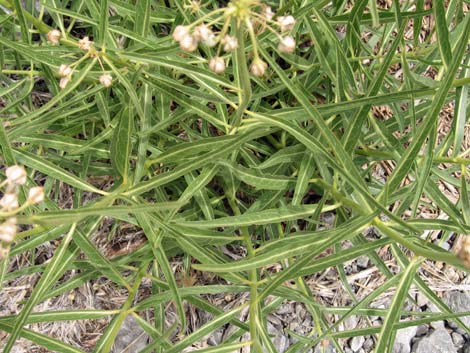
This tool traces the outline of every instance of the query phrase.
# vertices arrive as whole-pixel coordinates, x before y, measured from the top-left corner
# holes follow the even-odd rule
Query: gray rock
[[[434,322],[430,322],[430,326],[434,329],[436,330],[445,329],[444,321],[432,321]]]
[[[117,335],[114,344],[112,352],[115,353],[130,353],[137,352],[141,350],[146,347],[148,343],[149,337],[141,327],[136,320],[132,315],[128,315],[123,322]]]
[[[429,326],[425,324],[421,324],[423,325],[419,325],[417,328],[416,336],[422,336],[427,334],[429,330]]]
[[[455,346],[460,347],[465,343],[465,341],[464,337],[460,334],[456,332],[452,332],[451,336],[452,338],[452,340]]]
[[[366,339],[363,345],[364,350],[368,352],[371,351],[374,345],[374,340],[370,337]]]
[[[457,353],[457,350],[454,345],[451,337],[448,332],[444,329],[437,329],[429,335],[421,339],[417,342],[413,348],[413,353]]]
[[[453,312],[457,312],[470,311],[470,293],[467,292],[452,291],[445,293],[445,294],[443,299],[452,310]],[[470,316],[460,318],[467,326],[470,325]]]
[[[269,322],[268,321],[267,328],[268,334],[270,335],[274,346],[276,347],[277,352],[282,353],[286,351],[289,345],[289,340],[287,336],[281,331],[283,330],[277,328]]]
[[[356,336],[352,338],[350,342],[350,347],[354,352],[358,352],[362,347],[365,341],[365,338],[362,336]]]
[[[358,257],[356,263],[357,261],[357,265],[361,268],[367,268],[369,263],[369,258],[367,256],[363,255],[363,256]]]
[[[416,326],[412,326],[402,329],[398,330],[396,335],[394,344],[392,352],[395,353],[410,353],[411,351],[411,341],[416,335],[417,331],[417,327]]]

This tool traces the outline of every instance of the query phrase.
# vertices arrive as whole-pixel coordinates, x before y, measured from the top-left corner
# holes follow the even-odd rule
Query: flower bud
[[[262,11],[265,18],[269,21],[274,17],[274,13],[271,8],[270,6],[265,6]]]
[[[180,42],[180,48],[185,51],[190,52],[191,52],[197,49],[197,45],[198,43],[196,39],[192,36],[191,35],[187,35],[181,39]]]
[[[209,47],[214,47],[217,43],[217,38],[214,34],[210,34],[207,39],[203,40],[202,42]]]
[[[237,38],[232,36],[227,35],[222,39],[221,43],[224,44],[224,51],[229,52],[234,50],[238,48],[238,43]]]
[[[33,187],[29,190],[28,195],[28,202],[32,203],[30,204],[35,204],[40,203],[45,200],[44,199],[45,195],[44,194],[44,189],[45,188],[37,186],[39,187]]]
[[[209,62],[209,68],[214,72],[219,74],[224,72],[225,70],[225,63],[223,58],[219,57],[213,57],[215,58],[211,58]]]
[[[85,36],[85,37],[79,40],[78,45],[79,43],[79,48],[83,50],[88,51],[90,50],[93,44],[93,41],[90,41],[88,36]]]
[[[278,49],[282,52],[288,53],[292,53],[295,49],[296,44],[295,39],[291,36],[287,36],[283,38],[282,38],[278,46]]]
[[[53,44],[59,44],[60,39],[62,35],[61,36],[61,32],[57,29],[53,29],[47,33],[47,37],[48,41],[52,43]]]
[[[99,77],[99,79],[100,83],[104,86],[106,87],[110,87],[112,84],[112,76],[109,74],[104,74]]]
[[[59,86],[61,89],[65,89],[69,82],[70,82],[70,78],[68,77],[63,77],[60,79]]]
[[[182,25],[178,25],[175,29],[172,36],[175,41],[179,42],[185,37],[189,35],[189,31],[187,27]]]
[[[13,192],[6,192],[0,200],[0,206],[3,210],[8,211],[14,210],[15,209],[19,207],[18,198],[17,199],[17,194]]]
[[[207,25],[203,24],[196,27],[195,28],[193,34],[194,38],[198,41],[206,41],[213,33],[212,31]]]
[[[277,22],[280,27],[281,31],[287,31],[292,29],[295,24],[295,19],[293,16],[289,15],[290,16],[281,16],[277,18]]]
[[[71,67],[70,66],[65,64],[61,64],[59,68],[59,74],[61,77],[65,77],[71,75],[72,71],[73,71]]]
[[[15,165],[7,168],[6,167],[5,173],[7,180],[9,184],[21,185],[25,184],[27,175],[25,170],[22,166]]]
[[[263,61],[259,59],[255,59],[252,63],[250,67],[250,70],[252,74],[258,77],[259,77],[263,76],[267,68],[267,64]]]
[[[4,223],[0,224],[0,240],[1,242],[10,243],[14,240],[14,238],[17,232],[16,219],[16,217],[9,217]]]

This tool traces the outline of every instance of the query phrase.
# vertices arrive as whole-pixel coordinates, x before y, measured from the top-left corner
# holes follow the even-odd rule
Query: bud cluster
[[[248,31],[253,45],[253,58],[250,68],[251,73],[256,76],[263,76],[267,68],[267,64],[259,58],[257,48],[257,44],[256,36],[267,29],[275,34],[279,41],[278,50],[285,53],[293,53],[296,46],[295,38],[287,33],[293,29],[296,22],[294,17],[290,15],[275,18],[275,14],[269,6],[260,6],[258,1],[246,0],[233,0],[226,8],[213,11],[195,22],[187,26],[181,25],[176,26],[173,32],[172,36],[175,41],[179,43],[180,49],[186,52],[194,52],[200,43],[209,47],[214,47],[218,44],[217,54],[208,60],[209,69],[216,73],[224,73],[226,66],[226,61],[219,55],[222,51],[226,53],[236,50],[239,46],[237,38],[228,34],[229,30],[229,26],[233,18],[237,24],[236,31]],[[219,23],[224,23],[220,32],[215,31],[210,26]],[[209,24],[203,22],[205,18],[212,18]],[[259,33],[254,33],[256,28]],[[222,11],[221,15],[218,14]]]
[[[6,256],[8,252],[9,246],[14,240],[17,233],[17,218],[14,216],[31,205],[43,202],[45,196],[43,187],[38,186],[29,188],[27,200],[20,207],[18,198],[20,186],[25,185],[27,178],[26,170],[22,167],[17,165],[13,165],[5,169],[4,173],[6,177],[4,181],[0,183],[0,187],[4,187],[3,194],[0,199],[0,260]]]

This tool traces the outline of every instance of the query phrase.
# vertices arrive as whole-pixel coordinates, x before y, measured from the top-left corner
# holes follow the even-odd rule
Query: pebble
[[[395,353],[410,353],[411,351],[411,341],[416,335],[417,331],[417,327],[415,326],[409,326],[411,327],[404,328],[397,331],[393,348],[392,352]]]
[[[457,312],[470,311],[470,295],[468,292],[450,291],[445,294],[443,299],[452,310],[453,312]],[[465,317],[460,318],[468,327],[470,324],[470,315]]]
[[[374,346],[374,340],[370,337],[366,339],[363,345],[364,350],[368,352],[369,351],[371,351]]]
[[[429,330],[429,326],[425,324],[423,324],[418,326],[417,325],[417,329],[416,336],[423,336],[427,334]]]
[[[355,352],[359,352],[359,351],[362,347],[365,341],[365,338],[362,336],[356,336],[352,338],[350,342],[350,348]]]
[[[465,342],[465,341],[464,337],[460,334],[456,332],[452,332],[451,336],[454,344],[459,347],[462,346]]]
[[[132,315],[128,315],[124,320],[116,337],[113,348],[112,353],[120,353],[137,352],[145,348],[149,339],[149,337],[141,327],[136,320]]]
[[[368,267],[369,262],[369,258],[367,256],[363,255],[361,256],[359,256],[356,261],[358,266],[359,267],[364,269]]]
[[[443,329],[437,329],[429,335],[417,341],[413,348],[413,353],[457,353],[457,350],[453,344],[452,339],[447,330]]]

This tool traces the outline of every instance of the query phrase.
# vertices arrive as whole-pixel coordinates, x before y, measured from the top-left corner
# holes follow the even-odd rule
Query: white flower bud
[[[238,43],[237,38],[232,36],[227,35],[222,39],[221,43],[224,44],[224,51],[229,52],[234,50],[238,48]]]
[[[33,204],[41,203],[44,199],[45,195],[44,194],[44,189],[45,188],[37,186],[39,187],[33,187],[29,190],[28,195],[28,202],[32,203]]]
[[[16,217],[12,217],[7,219],[4,223],[0,224],[0,241],[7,243],[11,243],[14,239],[15,235],[17,234]]]
[[[65,89],[69,82],[70,82],[70,78],[68,77],[63,77],[60,79],[59,86],[61,89]]]
[[[175,29],[172,36],[175,41],[179,42],[185,37],[189,35],[189,31],[187,27],[182,25],[178,25]]]
[[[71,75],[72,71],[73,71],[71,67],[70,66],[65,64],[61,64],[59,68],[59,74],[61,77],[65,77]]]
[[[198,41],[206,41],[213,33],[212,31],[207,25],[203,24],[196,27],[195,28],[193,34],[194,38]]]
[[[57,29],[53,29],[47,33],[47,37],[48,41],[52,43],[53,44],[59,44],[60,39],[62,35],[61,36],[61,32]]]
[[[13,192],[6,192],[0,200],[0,207],[4,210],[8,211],[13,210],[19,207],[18,198],[17,199],[17,194]]]
[[[296,44],[295,39],[291,36],[287,36],[283,38],[282,38],[278,46],[278,49],[282,52],[288,53],[292,53],[295,49]]]
[[[88,51],[90,50],[93,44],[93,41],[90,41],[88,36],[85,37],[79,40],[78,45],[79,43],[79,48],[83,50]]]
[[[219,57],[213,57],[215,58],[211,58],[209,62],[209,68],[214,72],[219,74],[224,72],[225,70],[225,63],[223,58]]]
[[[259,77],[263,76],[267,68],[267,64],[263,61],[259,59],[255,59],[252,63],[250,67],[250,70],[252,74],[258,77]]]
[[[270,6],[265,6],[263,9],[263,14],[265,18],[269,21],[274,17],[274,13],[271,8]]]
[[[203,40],[203,43],[209,47],[214,47],[217,43],[217,37],[213,34],[211,34],[207,39]]]
[[[15,165],[7,168],[6,167],[5,173],[7,180],[9,184],[21,185],[25,184],[27,175],[25,170],[22,166]]]
[[[180,42],[180,48],[185,51],[190,52],[191,52],[197,49],[197,45],[198,43],[196,39],[192,36],[191,35],[187,35],[181,39]]]
[[[281,16],[277,18],[277,22],[280,27],[281,31],[287,31],[292,29],[295,24],[295,19],[293,16],[289,15],[290,16]]]
[[[104,74],[99,77],[99,79],[100,83],[104,86],[106,87],[110,87],[112,84],[112,76],[109,74]]]

